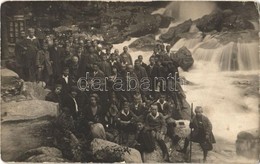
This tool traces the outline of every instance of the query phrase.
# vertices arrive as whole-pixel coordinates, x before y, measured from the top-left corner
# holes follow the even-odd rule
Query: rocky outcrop
[[[222,29],[223,31],[228,30],[234,30],[236,31],[248,29],[254,29],[254,28],[253,24],[244,18],[240,15],[232,15],[225,17],[223,20]]]
[[[64,159],[63,158],[62,153],[59,149],[52,147],[40,147],[38,148],[29,150],[19,157],[19,161],[32,162],[65,162],[68,160]]]
[[[178,67],[179,65],[184,71],[188,71],[189,68],[193,65],[194,61],[194,58],[193,60],[192,55],[190,51],[184,46],[183,47],[179,49],[176,53],[172,55],[172,60],[176,62],[174,63],[178,63]]]
[[[54,118],[50,116],[46,116],[35,119],[29,120],[12,120],[1,122],[1,142],[2,140],[1,149],[1,153],[3,161],[9,162],[12,161],[22,161],[18,159],[21,156],[27,151],[31,149],[34,149],[43,146],[51,146],[53,142],[53,126],[52,122]],[[27,110],[22,112],[26,113],[31,108],[27,108]]]
[[[171,43],[172,45],[177,42],[180,38],[178,35],[183,33],[188,32],[192,24],[192,21],[190,20],[188,20],[184,22],[183,23],[176,26],[172,27],[165,33],[160,36],[160,39],[164,42]]]
[[[130,44],[129,47],[130,48],[143,51],[152,51],[155,45],[158,43],[155,39],[155,35],[151,34],[141,37]]]
[[[119,160],[117,159],[121,157],[117,155],[120,154],[122,154],[122,160],[126,162],[127,163],[142,163],[140,152],[135,149],[131,148],[127,148],[119,145],[115,143],[95,138],[91,143],[91,148],[90,148],[92,151],[94,156],[100,161],[105,158],[106,159],[108,154],[110,155],[109,158],[112,159]],[[120,162],[118,161],[113,161],[116,162]],[[108,162],[107,160],[106,162]],[[113,162],[112,160],[111,162]]]
[[[126,36],[137,37],[143,36],[149,34],[154,33],[158,31],[161,23],[161,16],[155,15],[146,14],[142,13],[140,13],[134,17],[132,23],[124,29],[124,32]]]
[[[53,116],[53,117],[57,116],[58,112],[58,104],[56,103],[46,101],[38,100],[29,100],[31,101],[12,102],[8,103],[4,103],[2,104],[1,113],[2,117],[1,120],[2,122],[7,121],[16,120],[27,120],[39,118],[45,116]]]
[[[221,27],[223,19],[223,14],[221,10],[217,10],[208,15],[206,15],[201,18],[197,20],[196,26],[200,31],[205,32],[209,32],[214,30],[218,31],[222,31],[221,30],[222,27]]]
[[[195,21],[196,22],[196,26],[200,31],[205,32],[210,32],[215,30],[219,32],[220,31],[238,31],[248,29],[254,29],[254,25],[250,22],[244,17],[243,18],[242,14],[237,14],[232,11],[233,10],[227,9],[229,10],[216,10],[211,13],[211,14],[203,16],[203,17]]]

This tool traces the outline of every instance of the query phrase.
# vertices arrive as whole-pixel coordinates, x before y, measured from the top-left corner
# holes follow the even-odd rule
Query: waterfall
[[[212,36],[207,35],[202,41],[199,37],[197,38],[188,39],[182,38],[176,43],[171,50],[176,51],[183,46],[185,46],[191,51],[196,62],[205,61],[210,62],[209,66],[217,65],[220,71],[224,71],[247,70],[255,70],[259,69],[258,65],[259,65],[258,42],[247,43],[240,40],[236,42],[231,42],[225,45],[221,44],[217,39]]]
[[[215,9],[216,9],[216,4],[213,2],[171,2],[165,9],[164,13],[162,14],[164,15],[172,17],[176,19],[183,20],[191,19],[194,20],[199,18],[210,13]],[[162,11],[164,10],[159,10]]]

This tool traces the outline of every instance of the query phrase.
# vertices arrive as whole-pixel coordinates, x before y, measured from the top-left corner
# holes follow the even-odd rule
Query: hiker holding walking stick
[[[203,111],[202,107],[198,106],[195,109],[195,114],[196,114],[192,119],[190,123],[190,127],[193,129],[191,135],[189,136],[185,139],[184,148],[178,151],[184,153],[188,152],[187,151],[187,148],[189,144],[189,141],[199,143],[203,151],[203,162],[206,162],[207,158],[208,151],[211,151],[213,148],[212,143],[216,143],[214,136],[212,132],[212,125],[210,121],[206,116],[202,115]]]

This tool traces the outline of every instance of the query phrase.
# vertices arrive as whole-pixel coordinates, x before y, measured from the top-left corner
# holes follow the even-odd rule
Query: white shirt
[[[78,112],[78,106],[75,98],[72,97],[73,101],[74,101],[75,105],[76,112]]]
[[[65,77],[63,74],[62,78],[65,80],[66,84],[68,84],[68,76]]]
[[[165,100],[161,105],[160,100],[156,101],[160,104],[162,111],[164,108],[163,107],[166,102]]]

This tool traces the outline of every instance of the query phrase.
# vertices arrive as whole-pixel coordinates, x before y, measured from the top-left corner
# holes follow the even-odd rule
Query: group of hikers
[[[45,39],[39,40],[35,35],[35,30],[29,27],[28,35],[21,38],[16,44],[15,52],[16,56],[17,69],[20,77],[26,81],[36,82],[45,81],[46,87],[52,90],[46,97],[46,100],[59,103],[59,115],[57,119],[57,124],[60,129],[61,137],[73,135],[89,139],[99,138],[117,143],[126,146],[135,148],[142,153],[154,151],[157,142],[162,151],[164,161],[169,161],[169,152],[165,143],[165,136],[169,137],[175,146],[182,139],[175,134],[176,120],[185,119],[183,115],[183,110],[188,108],[185,95],[181,87],[178,69],[178,63],[173,59],[175,55],[170,52],[170,46],[164,46],[164,44],[157,44],[154,49],[149,59],[149,64],[143,63],[143,56],[140,54],[137,59],[133,61],[132,57],[128,51],[127,45],[122,50],[116,49],[112,52],[113,46],[96,40],[87,40],[84,38],[75,38],[69,35],[63,43],[58,37],[53,39],[53,45],[50,46]],[[187,153],[187,149],[190,140],[201,143],[202,148],[205,141],[211,143],[215,142],[212,132],[212,126],[208,118],[202,115],[202,108],[198,106],[195,110],[196,115],[191,120],[190,126],[194,131],[191,136],[186,138],[183,149],[177,150],[182,153]],[[173,81],[153,80],[157,78],[169,79],[170,76]],[[119,81],[122,83],[121,88],[117,89],[114,87]],[[204,160],[206,160],[208,150],[203,149],[204,155]],[[145,85],[142,84],[144,78],[151,80]],[[72,152],[67,152],[66,157],[72,159]],[[89,77],[84,81],[80,81],[81,77],[86,77],[86,73]],[[150,88],[145,90],[138,86],[147,86],[148,84]],[[175,86],[175,90],[170,90],[168,85]],[[89,85],[93,86],[89,90],[85,90]],[[129,78],[136,79],[129,82]],[[92,79],[101,79],[101,81],[96,81]],[[104,83],[103,79],[107,79],[107,83]],[[101,90],[105,87],[108,90]],[[80,89],[84,86],[84,90]]]

